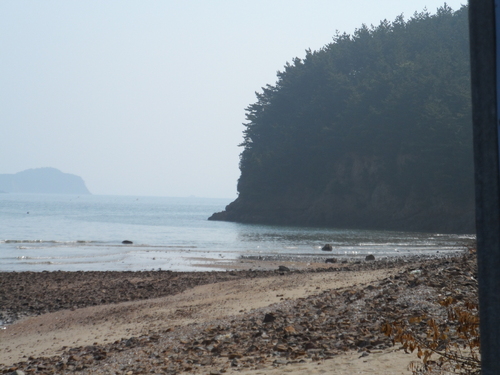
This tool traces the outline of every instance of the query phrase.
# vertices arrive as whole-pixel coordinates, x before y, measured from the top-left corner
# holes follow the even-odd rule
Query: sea
[[[204,271],[215,269],[205,266],[215,263],[227,266],[243,258],[258,259],[283,258],[315,259],[327,254],[320,249],[327,243],[332,245],[334,251],[328,253],[328,257],[362,258],[369,254],[381,257],[447,254],[465,250],[475,237],[471,235],[438,234],[301,227],[277,226],[235,223],[206,220],[213,213],[223,210],[232,199],[121,196],[32,194],[0,194],[0,271],[136,271],[145,270]],[[133,244],[122,244],[125,239]]]

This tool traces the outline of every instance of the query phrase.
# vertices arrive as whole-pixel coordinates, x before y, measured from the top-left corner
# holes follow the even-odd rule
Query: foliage
[[[317,51],[307,50],[305,58],[295,58],[280,71],[275,85],[267,85],[257,94],[257,101],[248,106],[240,162],[241,176],[238,182],[239,197],[278,205],[280,198],[292,192],[313,197],[325,193],[341,195],[347,191],[358,191],[352,181],[362,181],[367,194],[359,194],[359,206],[363,206],[381,180],[401,197],[414,196],[428,198],[430,206],[437,199],[458,207],[473,199],[473,173],[467,6],[455,11],[445,4],[434,15],[424,10],[406,21],[401,15],[392,22],[385,20],[375,27],[362,26],[351,35],[337,33],[330,44]],[[348,173],[359,160],[371,160],[377,176],[367,167],[354,177]]]
[[[387,323],[382,326],[382,331],[388,336],[392,337],[394,343],[400,343],[405,351],[416,352],[422,362],[411,362],[409,368],[414,375],[459,373],[460,374],[480,374],[479,344],[479,320],[477,304],[469,302],[460,302],[450,296],[439,302],[447,311],[447,319],[441,322],[432,317],[422,316],[410,318],[407,323],[401,322]],[[438,357],[436,361],[431,360],[432,354]],[[421,335],[422,327],[425,327],[426,333]]]

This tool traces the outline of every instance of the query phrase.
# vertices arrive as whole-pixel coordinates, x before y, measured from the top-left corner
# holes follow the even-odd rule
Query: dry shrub
[[[479,322],[478,307],[476,303],[468,302],[461,302],[451,297],[439,301],[439,304],[445,308],[447,313],[446,319],[441,319],[424,316],[413,317],[405,321],[398,321],[391,323],[387,323],[382,326],[382,331],[393,340],[393,344],[400,343],[405,352],[417,352],[418,357],[421,361],[412,361],[407,368],[415,375],[446,374],[480,374],[479,335]]]

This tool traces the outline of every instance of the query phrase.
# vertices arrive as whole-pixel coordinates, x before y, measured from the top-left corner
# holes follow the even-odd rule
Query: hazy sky
[[[2,0],[0,4],[0,173],[15,173],[29,168],[52,167],[81,176],[93,194],[220,197],[236,198],[239,155],[246,106],[256,101],[255,94],[263,85],[276,83],[276,72],[295,57],[304,57],[306,49],[317,50],[331,41],[335,31],[351,33],[363,24],[376,25],[383,19],[392,20],[402,12],[407,19],[425,7],[432,13],[445,2],[434,0],[350,0],[265,0],[75,1],[46,1]],[[451,0],[446,3],[457,10],[464,1]]]

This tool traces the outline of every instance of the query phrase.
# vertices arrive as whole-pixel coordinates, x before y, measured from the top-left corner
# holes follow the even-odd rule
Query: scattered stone
[[[287,365],[288,363],[288,361],[284,359],[278,359],[274,361],[273,364],[276,365]]]
[[[266,323],[274,322],[276,319],[275,314],[273,313],[266,313],[264,317],[264,318],[263,322]]]
[[[332,245],[330,244],[325,244],[322,248],[323,251],[332,251],[333,249]]]
[[[317,348],[315,344],[311,342],[307,342],[304,347],[307,350],[315,349]]]
[[[366,347],[370,345],[370,342],[366,340],[359,340],[356,342],[356,346],[362,348]]]
[[[85,374],[99,373],[138,374],[154,373],[175,374],[187,373],[216,375],[250,368],[265,371],[270,368],[290,364],[324,360],[349,351],[358,351],[359,359],[370,355],[370,351],[386,349],[392,345],[391,339],[383,335],[380,329],[381,324],[398,320],[405,320],[423,313],[434,316],[441,311],[443,319],[447,319],[446,309],[438,303],[443,295],[468,301],[477,301],[477,268],[474,255],[466,257],[439,258],[426,261],[402,259],[374,262],[349,263],[334,272],[401,268],[401,272],[391,272],[384,279],[368,284],[353,285],[271,305],[231,317],[191,326],[174,328],[141,336],[125,338],[111,343],[63,349],[60,355],[52,357],[28,358],[23,362],[6,366],[0,364],[0,374],[8,374],[18,370],[18,375],[35,373],[46,374],[60,374],[81,371]],[[100,301],[104,289],[111,302],[123,294],[130,296],[139,291],[146,293],[140,298],[155,298],[163,293],[175,293],[203,283],[231,280],[241,277],[255,278],[256,274],[243,271],[231,276],[227,272],[217,273],[122,272],[84,273],[0,273],[0,283],[10,281],[9,288],[0,289],[0,298],[8,309],[18,306],[16,300],[27,301],[39,294],[38,302],[44,306],[39,312],[51,310],[47,306],[58,298],[56,310],[65,305],[83,307]],[[67,294],[59,288],[55,288],[57,294],[52,295],[48,285],[62,285],[73,293]],[[31,302],[24,306],[21,301],[18,312],[30,311]],[[276,276],[276,270],[258,275]],[[420,334],[426,335],[427,325],[422,325]],[[308,272],[332,272],[323,268]],[[15,289],[12,293],[23,299],[11,297],[10,286]],[[97,300],[92,300],[93,294],[100,294]],[[410,291],[408,285],[415,285]],[[50,279],[50,283],[40,281]]]
[[[337,261],[337,259],[335,258],[329,258],[325,260],[325,263],[336,263]]]
[[[365,257],[365,261],[373,261],[375,260],[375,256],[372,254],[370,254]]]
[[[115,303],[156,298],[177,294],[195,286],[246,278],[276,277],[276,271],[241,271],[235,272],[217,271],[195,272],[174,272],[167,270],[156,271],[143,271],[131,272],[109,271],[67,272],[62,271],[40,272],[0,272],[0,285],[9,285],[9,288],[0,288],[0,321],[10,324],[23,317],[39,315],[48,312],[53,312],[67,309],[71,310],[108,303]]]

